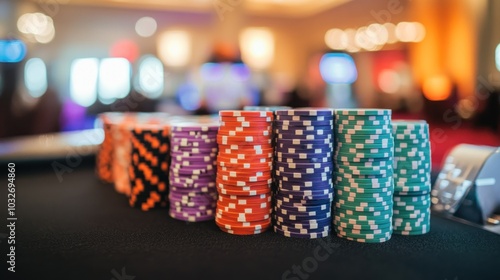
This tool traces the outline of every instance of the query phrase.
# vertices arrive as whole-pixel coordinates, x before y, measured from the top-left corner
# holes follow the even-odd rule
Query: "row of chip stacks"
[[[221,230],[232,234],[249,235],[261,233],[269,229],[287,237],[310,238],[326,237],[333,233],[340,237],[355,241],[377,243],[389,240],[393,233],[407,235],[426,234],[430,229],[430,147],[428,125],[425,121],[392,121],[391,111],[384,109],[352,109],[265,107],[252,106],[244,110],[220,111],[218,118],[179,118],[160,113],[106,113],[101,115],[105,139],[97,155],[96,172],[103,181],[114,183],[116,191],[127,195],[131,206],[146,210],[169,206],[169,214],[172,218],[190,222],[214,220]]]

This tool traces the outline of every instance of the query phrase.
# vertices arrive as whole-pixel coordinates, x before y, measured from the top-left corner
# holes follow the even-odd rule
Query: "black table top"
[[[235,236],[220,231],[214,222],[188,223],[171,219],[165,209],[145,212],[129,207],[124,196],[116,193],[111,186],[98,181],[91,165],[82,164],[69,173],[64,173],[60,183],[49,162],[38,167],[18,166],[16,173],[17,222],[16,227],[16,274],[10,273],[0,279],[124,279],[302,279],[438,279],[442,280],[485,279],[500,279],[500,236],[476,228],[433,216],[430,234],[410,237],[394,235],[390,241],[380,244],[366,244],[349,241],[333,236],[317,240],[309,240],[286,238],[270,231],[254,236]],[[6,239],[2,239],[2,275],[6,270]],[[2,200],[6,200],[6,187],[0,187]],[[0,232],[5,238],[6,229],[2,225]],[[2,213],[6,216],[6,207],[2,206]]]

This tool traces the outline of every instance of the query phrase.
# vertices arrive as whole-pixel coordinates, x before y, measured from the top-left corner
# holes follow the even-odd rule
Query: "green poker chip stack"
[[[429,128],[427,122],[422,120],[416,121],[392,121],[392,127],[394,138],[394,182],[393,229],[394,233],[404,235],[419,235],[428,233],[430,230],[430,220],[431,216],[430,212],[431,200],[430,196],[431,188],[430,174],[431,170],[431,156],[429,136]]]
[[[394,146],[394,140],[392,135],[391,110],[379,109],[352,109],[348,110],[335,110],[335,149],[334,158],[335,162],[334,173],[335,194],[334,201],[334,217],[333,222],[336,233],[340,237],[359,242],[376,243],[384,242],[390,239],[393,231],[392,219],[393,215],[394,172],[393,168]]]

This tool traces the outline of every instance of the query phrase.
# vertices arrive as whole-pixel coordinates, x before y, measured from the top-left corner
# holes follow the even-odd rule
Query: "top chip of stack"
[[[351,110],[335,110],[335,117],[336,146],[334,155],[335,163],[335,173],[334,226],[339,237],[360,242],[378,243],[390,240],[392,233],[392,198],[394,189],[393,178],[393,152],[394,144],[391,127],[391,111],[382,109],[353,109]]]
[[[331,224],[331,202],[333,197],[332,166],[333,134],[333,122],[334,118],[332,109],[305,108],[307,109],[283,110],[276,111],[275,131],[276,135],[276,162],[275,179],[278,186],[278,190],[275,196],[274,217],[274,231],[287,237],[308,238],[317,238],[329,236]]]
[[[430,196],[431,188],[430,174],[431,170],[431,156],[429,136],[429,128],[427,122],[422,120],[415,121],[393,121],[392,128],[395,139],[394,164],[394,177],[395,183],[393,224],[395,233],[406,235],[417,235],[424,234],[430,231],[430,212],[431,200]]]
[[[217,172],[216,185],[219,193],[215,220],[220,229],[231,234],[244,235],[258,234],[268,229],[271,224],[270,216],[271,208],[271,177],[273,149],[271,143],[271,137],[273,117],[272,111],[220,111],[220,127],[217,139],[219,146],[219,153],[217,159]]]
[[[170,191],[169,195],[170,205],[169,215],[176,219],[193,222],[210,220],[214,219],[217,196],[217,192],[215,184],[216,173],[217,143],[217,135],[219,126],[219,122],[173,122],[171,131],[172,159],[170,170]]]

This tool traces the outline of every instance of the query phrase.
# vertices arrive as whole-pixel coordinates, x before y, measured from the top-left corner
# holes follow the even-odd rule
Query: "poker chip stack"
[[[331,204],[333,196],[333,190],[332,173],[333,169],[332,154],[334,141],[333,136],[333,109],[320,109],[308,108],[306,109],[283,110],[276,111],[276,145],[275,149],[276,157],[275,166],[276,164],[275,178],[278,188],[274,201],[274,231],[287,237],[308,238],[318,238],[328,236],[331,228]]]
[[[335,122],[336,144],[334,157],[335,161],[335,177],[334,220],[333,224],[338,236],[352,241],[375,243],[384,242],[390,239],[392,234],[393,193],[394,189],[393,170],[394,139],[392,135],[391,118],[391,111],[378,109],[335,110]]]
[[[170,131],[169,125],[163,124],[135,124],[130,134],[131,144],[131,163],[129,167],[129,173],[131,189],[129,200],[129,204],[133,207],[139,208],[145,211],[156,208],[166,207],[168,200],[168,173],[170,162],[170,145],[168,136]]]
[[[113,155],[112,120],[116,117],[117,113],[103,113],[98,116],[101,125],[104,133],[103,141],[100,146],[98,152],[96,156],[96,172],[99,179],[103,181],[108,183],[112,183],[113,181],[112,163]]]
[[[430,180],[431,164],[429,134],[428,124],[424,121],[393,121],[392,126],[395,141],[394,156],[394,178],[395,182],[394,203],[393,209],[394,213],[393,220],[394,233],[405,235],[419,235],[428,233],[430,229],[431,184]]]
[[[264,111],[220,111],[220,127],[217,139],[219,146],[219,153],[217,159],[217,173],[216,182],[218,193],[218,198],[215,221],[221,230],[232,234],[243,235],[257,234],[266,231],[271,225],[270,215],[271,211],[271,176],[273,148],[271,144],[271,139],[273,116],[272,112]]]
[[[172,148],[171,155],[171,164],[169,177],[170,181],[170,190],[169,194],[170,208],[169,214],[172,218],[192,222],[205,221],[214,219],[217,196],[217,191],[215,186],[217,153],[218,149],[217,144],[218,123],[208,123],[183,122],[172,124],[171,131],[171,144]]]

